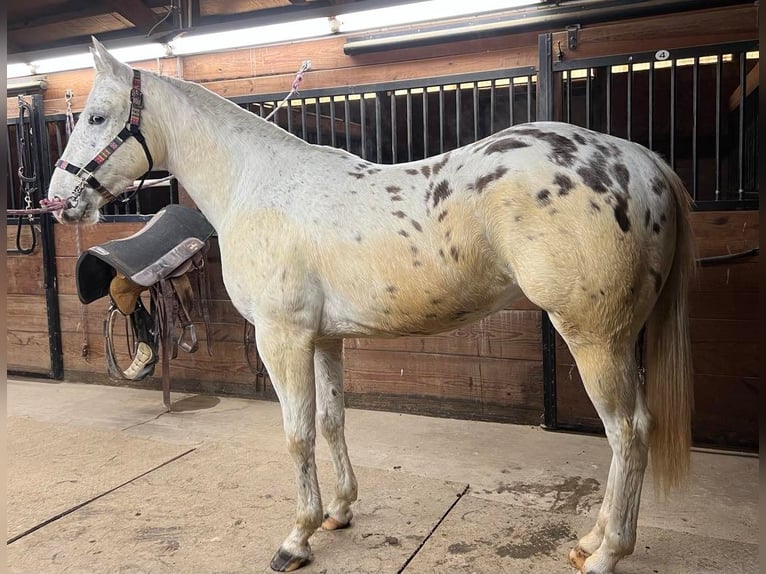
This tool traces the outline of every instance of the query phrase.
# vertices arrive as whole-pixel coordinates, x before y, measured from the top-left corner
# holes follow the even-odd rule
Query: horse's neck
[[[233,210],[237,210],[237,195],[244,185],[253,185],[267,178],[274,165],[272,156],[284,141],[283,135],[272,125],[248,114],[241,114],[227,102],[192,84],[180,85],[158,79],[156,97],[161,98],[160,121],[166,152],[166,167],[176,178],[215,228],[220,229],[222,220]]]

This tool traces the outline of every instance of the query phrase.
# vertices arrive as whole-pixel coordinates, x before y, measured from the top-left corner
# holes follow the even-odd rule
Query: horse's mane
[[[151,71],[144,71],[159,81],[170,85],[182,95],[190,103],[195,103],[201,106],[206,115],[222,116],[218,120],[227,119],[238,126],[243,127],[251,127],[260,131],[266,130],[270,138],[282,136],[286,140],[305,143],[303,140],[276,125],[245,109],[199,84],[173,77],[161,75]]]

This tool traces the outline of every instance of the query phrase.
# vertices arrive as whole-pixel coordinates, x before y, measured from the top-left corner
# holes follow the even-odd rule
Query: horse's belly
[[[473,322],[505,307],[523,295],[518,286],[510,280],[493,277],[493,281],[470,280],[446,286],[437,280],[409,283],[402,286],[387,285],[381,290],[376,288],[362,289],[351,296],[339,293],[325,293],[325,306],[322,319],[322,334],[326,336],[363,337],[415,335],[426,335],[448,331]]]

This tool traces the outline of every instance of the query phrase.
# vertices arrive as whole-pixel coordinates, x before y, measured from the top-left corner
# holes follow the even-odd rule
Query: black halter
[[[113,202],[119,197],[112,193],[97,180],[93,174],[124,142],[132,136],[141,144],[148,162],[148,169],[142,177],[136,192],[140,190],[153,166],[153,160],[144,136],[140,130],[140,116],[143,105],[143,94],[141,90],[141,82],[140,71],[133,69],[133,81],[130,96],[131,106],[128,120],[123,128],[115,138],[92,159],[86,166],[82,168],[63,159],[57,161],[55,166],[79,177],[81,181],[68,200],[70,207],[74,207],[79,200],[80,195],[86,184],[96,191],[108,202]]]

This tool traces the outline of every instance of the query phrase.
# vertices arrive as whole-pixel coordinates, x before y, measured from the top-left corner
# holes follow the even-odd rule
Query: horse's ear
[[[108,74],[116,78],[127,80],[129,83],[132,76],[130,67],[123,63],[118,61],[113,55],[109,53],[103,45],[94,37],[92,37],[93,45],[90,50],[94,60],[95,67],[97,72]]]

